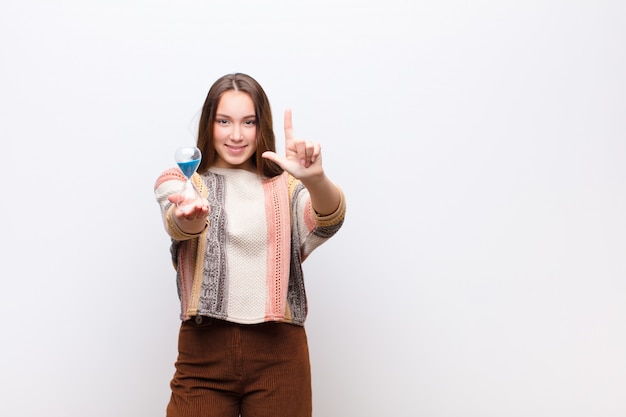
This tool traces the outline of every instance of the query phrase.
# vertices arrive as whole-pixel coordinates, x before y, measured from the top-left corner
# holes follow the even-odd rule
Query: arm
[[[309,192],[313,209],[320,215],[323,216],[334,213],[338,209],[341,199],[339,188],[325,175],[323,173],[320,177],[301,179],[302,182]]]

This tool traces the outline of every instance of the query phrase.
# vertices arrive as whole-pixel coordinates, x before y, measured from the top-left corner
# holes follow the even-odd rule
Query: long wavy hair
[[[222,76],[211,87],[204,103],[199,123],[197,145],[202,153],[202,159],[198,168],[198,173],[204,173],[214,164],[218,157],[213,140],[213,130],[217,108],[222,95],[227,91],[241,91],[247,93],[251,98],[254,104],[257,124],[256,137],[257,148],[252,161],[258,175],[270,178],[281,174],[284,170],[275,163],[262,157],[262,153],[266,151],[276,151],[275,135],[273,129],[272,115],[269,101],[263,89],[257,81],[248,75],[241,73],[235,73]]]

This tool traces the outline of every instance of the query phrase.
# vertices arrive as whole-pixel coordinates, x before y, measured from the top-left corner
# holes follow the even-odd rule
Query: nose
[[[243,139],[243,135],[241,127],[236,124],[233,127],[231,134],[231,139],[235,140],[239,140]]]

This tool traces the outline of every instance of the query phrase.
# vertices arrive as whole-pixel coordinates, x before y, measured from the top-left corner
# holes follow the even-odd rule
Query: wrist
[[[330,182],[323,171],[321,173],[314,175],[302,178],[300,180],[305,187],[310,190],[311,189],[327,186],[328,183]]]

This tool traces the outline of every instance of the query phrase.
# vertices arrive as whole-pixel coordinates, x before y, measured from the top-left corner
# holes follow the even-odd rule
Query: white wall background
[[[2,235],[0,295],[0,416],[127,417],[164,415],[176,352],[178,308],[173,272],[152,186],[159,172],[172,165],[175,146],[194,142],[197,116],[210,84],[221,75],[238,70],[253,75],[265,87],[273,106],[278,136],[282,139],[282,110],[293,107],[296,134],[322,142],[327,173],[344,188],[349,200],[349,214],[343,230],[305,263],[311,309],[308,323],[314,378],[314,404],[316,417],[424,416],[429,417],[623,417],[626,413],[626,74],[626,5],[620,1],[325,1],[308,2],[286,1],[4,0],[0,14],[0,118],[2,193]]]

